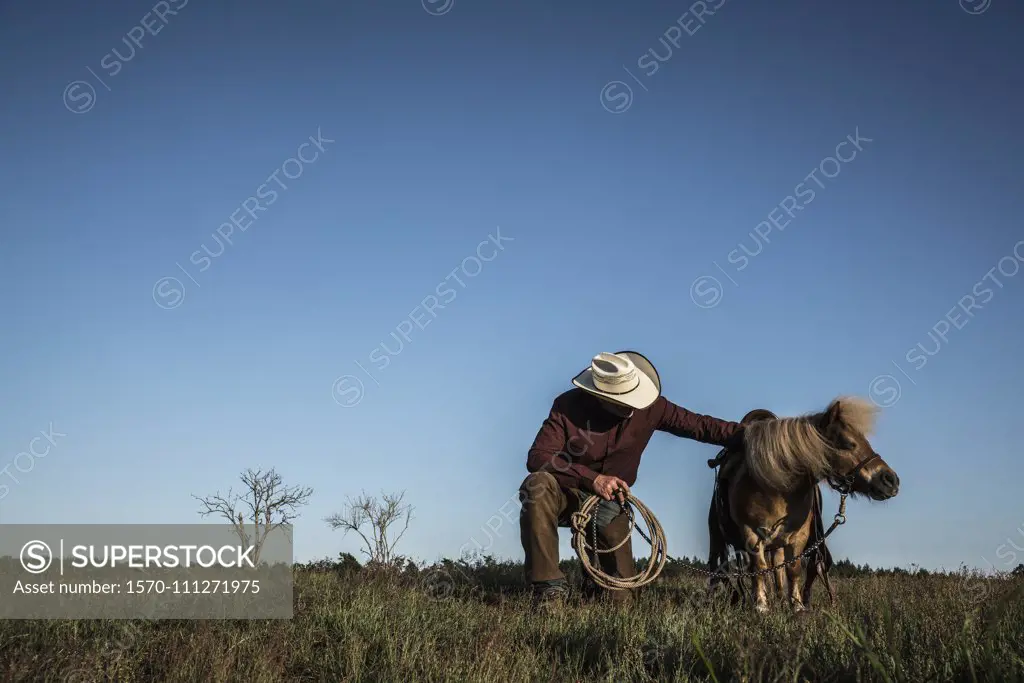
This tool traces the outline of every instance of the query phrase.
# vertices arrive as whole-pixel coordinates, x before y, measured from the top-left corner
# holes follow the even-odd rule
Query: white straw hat
[[[635,352],[622,351],[615,353],[603,352],[593,357],[591,364],[571,380],[574,385],[600,398],[635,409],[646,409],[659,397],[661,390],[660,379],[653,365],[643,356]]]

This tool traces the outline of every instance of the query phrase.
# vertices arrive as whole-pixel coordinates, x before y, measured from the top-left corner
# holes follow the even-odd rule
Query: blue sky
[[[287,481],[316,489],[295,534],[298,561],[358,549],[322,521],[352,494],[404,490],[416,513],[402,549],[428,561],[479,545],[495,555],[521,558],[513,496],[525,472],[526,452],[553,399],[596,352],[631,347],[658,365],[667,398],[694,411],[734,419],[759,406],[789,415],[822,409],[839,394],[872,395],[886,405],[872,443],[902,477],[901,494],[889,503],[852,502],[847,525],[833,537],[834,554],[874,565],[1007,567],[1024,559],[1007,541],[1024,548],[1019,409],[1024,376],[1018,352],[1024,339],[1024,218],[1020,9],[1009,2],[801,2],[775,6],[714,0],[702,23],[676,3],[426,3],[329,3],[168,3],[109,2],[103,9],[0,3],[0,51],[5,63],[0,148],[0,277],[7,293],[0,305],[0,414],[1,520],[6,523],[199,522],[193,495],[228,489],[244,467],[276,467]],[[663,520],[672,554],[705,555],[713,447],[658,433],[645,453],[634,492]],[[245,201],[279,192],[248,218]],[[502,250],[482,245],[500,231]]]

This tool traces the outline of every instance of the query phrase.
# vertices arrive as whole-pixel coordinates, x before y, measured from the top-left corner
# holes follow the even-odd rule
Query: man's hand
[[[624,481],[617,477],[608,475],[598,475],[593,482],[594,492],[602,498],[606,500],[611,500],[616,499],[621,503],[625,503],[626,496],[629,492],[629,487]]]

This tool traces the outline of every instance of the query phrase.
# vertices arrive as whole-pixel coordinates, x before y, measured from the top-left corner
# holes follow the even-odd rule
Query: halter
[[[877,452],[872,451],[871,455],[862,460],[849,472],[840,478],[828,477],[828,482],[831,487],[839,493],[845,496],[851,493],[854,482],[857,475],[864,467],[876,459],[882,458]]]

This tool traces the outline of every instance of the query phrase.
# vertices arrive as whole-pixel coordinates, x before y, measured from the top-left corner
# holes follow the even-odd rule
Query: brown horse
[[[708,520],[711,539],[709,571],[721,571],[726,545],[745,551],[753,560],[753,570],[761,571],[798,557],[821,531],[819,483],[826,481],[835,488],[852,496],[865,495],[875,500],[886,500],[898,494],[899,478],[866,440],[873,428],[878,409],[872,403],[855,397],[842,397],[832,401],[825,411],[799,417],[777,418],[768,411],[754,411],[745,418],[744,452],[723,454],[709,465],[723,464]],[[801,579],[805,561],[800,558],[774,572],[779,595],[784,599],[787,582],[792,609],[802,612],[810,591],[801,592]],[[766,573],[753,577],[754,604],[758,611],[768,611]],[[808,585],[826,569],[812,561]],[[823,546],[813,556],[816,561],[831,560]]]
[[[711,578],[709,588],[712,592],[717,584],[729,584],[728,578],[721,575],[737,570],[744,571],[749,569],[749,561],[741,564],[727,562],[730,545],[726,538],[739,539],[738,529],[728,515],[726,476],[737,461],[729,457],[742,456],[742,449],[734,453],[724,448],[716,458],[708,461],[708,467],[715,468],[725,462],[730,463],[717,473],[708,519],[710,543],[708,566],[715,573]],[[835,601],[835,594],[828,576],[834,562],[825,540],[825,530],[823,522],[821,488],[819,484],[814,487],[814,501],[812,512],[812,529],[808,540],[816,547],[802,557],[802,564],[806,569],[806,577],[803,583],[803,603],[806,608],[810,608],[814,581],[821,577],[832,605]],[[757,409],[750,412],[740,420],[743,424],[766,419],[777,419],[776,414],[764,409]],[[739,602],[749,596],[745,594],[746,582],[737,579],[731,585],[733,603]],[[784,572],[774,571],[776,586],[781,596],[783,586]]]

